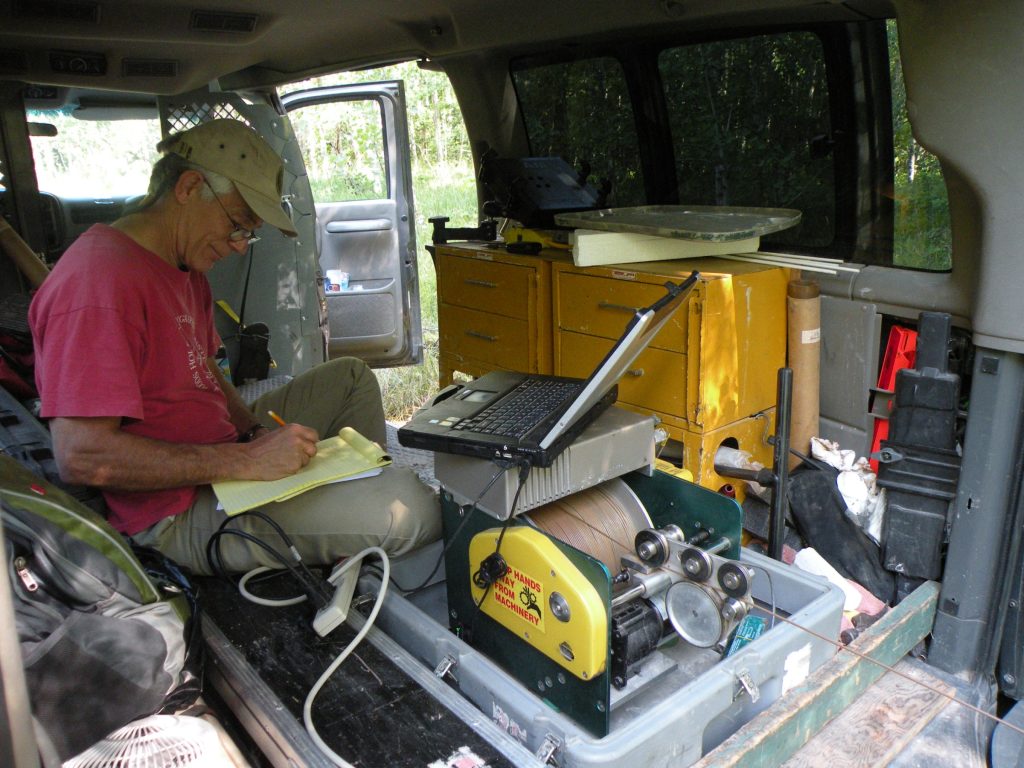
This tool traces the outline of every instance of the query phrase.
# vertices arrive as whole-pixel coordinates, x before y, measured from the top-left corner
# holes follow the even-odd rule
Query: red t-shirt
[[[121,417],[123,431],[168,442],[202,444],[234,441],[238,435],[229,418],[225,397],[205,363],[221,344],[212,322],[213,307],[209,283],[203,274],[179,271],[114,227],[93,225],[63,255],[34,298],[29,314],[36,350],[36,380],[42,402],[42,417]],[[113,526],[129,536],[190,507],[198,490],[195,486],[141,492],[104,491]]]

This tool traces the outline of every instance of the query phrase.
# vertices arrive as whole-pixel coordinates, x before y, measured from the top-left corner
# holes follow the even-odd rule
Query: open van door
[[[422,346],[412,187],[403,82],[390,81],[378,83],[321,87],[286,94],[281,97],[302,147],[315,203],[319,261],[324,280],[329,323],[328,357],[354,355],[375,366],[390,366],[422,362]]]

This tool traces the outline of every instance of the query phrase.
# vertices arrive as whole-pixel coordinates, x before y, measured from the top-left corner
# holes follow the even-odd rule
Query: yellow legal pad
[[[357,479],[379,474],[383,467],[392,463],[391,457],[378,445],[351,428],[345,426],[338,436],[324,439],[317,443],[317,453],[303,469],[293,475],[273,481],[227,481],[213,484],[213,490],[225,511],[230,516],[273,502],[285,500],[315,487],[334,482]]]

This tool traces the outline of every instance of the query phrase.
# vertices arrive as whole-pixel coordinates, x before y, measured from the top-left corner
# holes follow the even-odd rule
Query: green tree
[[[947,192],[939,160],[919,144],[913,137],[907,109],[907,94],[900,64],[898,36],[896,22],[890,21],[887,26],[892,100],[894,167],[894,188],[892,192],[895,216],[894,263],[898,266],[931,270],[948,270],[952,263],[952,244]]]

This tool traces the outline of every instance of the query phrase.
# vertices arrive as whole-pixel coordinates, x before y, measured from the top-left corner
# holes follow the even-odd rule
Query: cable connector
[[[509,569],[507,563],[504,559],[497,551],[487,556],[481,563],[479,568],[473,576],[473,582],[479,589],[484,589],[503,578],[507,573]]]
[[[358,559],[349,558],[344,562],[335,567],[330,576],[328,581],[335,586],[334,594],[329,603],[318,611],[313,621],[313,628],[319,636],[324,637],[344,622],[347,617],[359,574]]]

